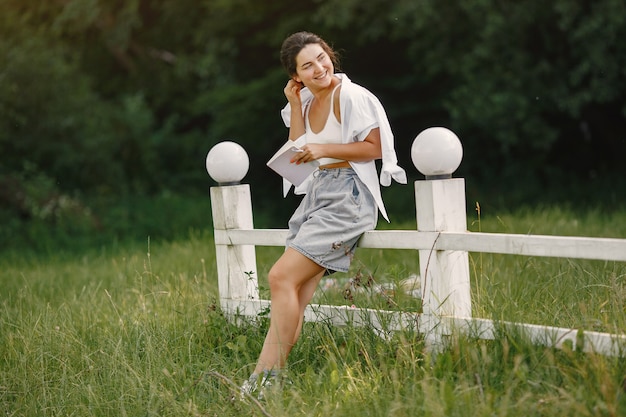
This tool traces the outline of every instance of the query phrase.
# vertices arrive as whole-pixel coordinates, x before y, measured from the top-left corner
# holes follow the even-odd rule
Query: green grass
[[[258,355],[268,323],[266,319],[231,321],[223,316],[218,305],[214,248],[210,231],[189,232],[186,237],[159,241],[153,239],[136,244],[113,244],[73,251],[7,252],[0,259],[0,414],[8,416],[408,416],[626,416],[626,360],[531,345],[524,336],[501,327],[495,341],[486,341],[454,336],[438,356],[426,353],[421,336],[408,330],[383,340],[367,328],[333,327],[325,323],[308,323],[290,358],[288,374],[293,384],[283,391],[270,392],[265,402],[231,401],[232,385],[247,377]],[[626,333],[626,265],[619,263],[480,254],[471,253],[473,309],[475,316]],[[581,214],[567,209],[547,208],[494,215],[483,213],[469,224],[474,231],[626,237],[626,213],[592,211]],[[351,272],[336,277],[343,285],[358,272],[378,283],[397,282],[420,269],[414,251],[359,250]],[[397,292],[386,298],[367,288],[354,292],[352,300],[344,298],[342,285],[317,292],[317,302],[418,310],[419,301]],[[266,273],[282,248],[257,248],[257,264],[263,293]]]

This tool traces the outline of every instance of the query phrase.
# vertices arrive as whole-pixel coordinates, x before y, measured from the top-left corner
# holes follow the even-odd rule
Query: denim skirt
[[[373,196],[352,168],[337,168],[315,171],[306,194],[289,221],[289,230],[286,245],[298,251],[331,273],[338,271],[347,272],[353,257],[357,242],[364,232],[375,228],[377,223],[378,209]]]

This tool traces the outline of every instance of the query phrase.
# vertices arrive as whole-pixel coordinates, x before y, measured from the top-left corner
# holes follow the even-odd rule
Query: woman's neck
[[[337,77],[333,75],[331,84],[327,87],[317,90],[311,90],[313,97],[312,105],[314,104],[318,106],[328,101],[330,96],[331,96],[333,91],[337,85],[341,83],[341,80]]]
[[[341,81],[338,77],[334,76],[333,75],[330,85],[327,87],[317,90],[310,89],[312,94],[313,95],[315,99],[322,101],[326,98],[331,95],[333,90]]]

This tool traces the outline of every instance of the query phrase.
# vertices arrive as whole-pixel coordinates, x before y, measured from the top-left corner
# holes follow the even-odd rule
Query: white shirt
[[[334,112],[334,95],[338,88],[342,85],[338,83],[333,90],[330,99],[330,107],[328,116],[323,128],[320,132],[316,133],[311,129],[309,118],[310,106],[307,106],[304,112],[305,116],[306,142],[310,144],[342,144],[342,129],[341,124],[337,119]],[[344,162],[344,160],[342,159],[324,157],[316,160],[321,166],[335,163]]]
[[[393,134],[384,109],[377,97],[363,87],[353,83],[345,74],[335,74],[342,82],[340,97],[340,111],[342,122],[342,144],[364,140],[373,128],[380,128],[380,133],[382,156],[382,164],[380,176],[380,183],[384,186],[390,186],[392,177],[396,182],[407,184],[406,172],[397,163],[397,158],[394,147]],[[387,213],[383,203],[375,162],[372,160],[365,162],[348,161],[356,173],[372,194],[383,217],[389,222]],[[301,90],[302,109],[306,108],[307,103],[313,99],[312,93],[306,87]],[[290,126],[291,107],[289,103],[280,111],[286,127]],[[296,194],[306,194],[310,178],[294,189]],[[283,180],[283,192],[285,197],[293,184]],[[306,142],[306,135],[303,135],[295,141],[297,146],[304,146]]]

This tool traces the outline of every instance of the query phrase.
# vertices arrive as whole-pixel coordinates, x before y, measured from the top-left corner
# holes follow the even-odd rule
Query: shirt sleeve
[[[398,164],[397,158],[394,147],[394,138],[385,110],[376,96],[362,87],[350,83],[348,88],[342,90],[342,95],[345,95],[345,103],[343,107],[342,118],[344,124],[344,143],[357,140],[361,141],[365,139],[372,129],[379,128],[381,140],[382,162],[380,177],[380,185],[389,186],[392,179],[402,184],[407,184],[406,172]]]

